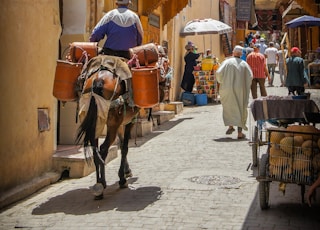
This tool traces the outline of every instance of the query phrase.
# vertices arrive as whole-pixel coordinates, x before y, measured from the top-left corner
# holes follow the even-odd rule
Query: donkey
[[[105,160],[107,156],[109,148],[114,142],[117,136],[119,137],[121,156],[121,162],[118,172],[120,188],[127,188],[127,177],[133,176],[127,160],[128,148],[128,144],[130,137],[130,133],[140,109],[130,101],[130,83],[131,72],[125,60],[119,57],[102,55],[93,58],[85,65],[77,83],[78,87],[81,91],[79,103],[80,107],[79,115],[81,123],[77,134],[76,143],[83,142],[86,159],[93,157],[93,161],[96,169],[96,183],[93,187],[95,199],[103,199],[103,189],[107,187],[105,176]],[[106,137],[100,148],[98,145],[98,139],[106,123],[107,130]]]

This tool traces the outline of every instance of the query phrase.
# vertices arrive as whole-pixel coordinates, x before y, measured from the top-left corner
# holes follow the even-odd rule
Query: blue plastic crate
[[[181,97],[181,101],[182,101],[184,106],[188,106],[196,104],[195,103],[195,95],[192,93],[187,92],[183,92]]]
[[[195,95],[196,103],[197,105],[201,106],[203,105],[207,105],[208,101],[207,94],[197,94]]]

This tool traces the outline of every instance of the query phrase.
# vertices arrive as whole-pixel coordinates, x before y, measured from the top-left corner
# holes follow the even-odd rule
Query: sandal
[[[238,135],[238,139],[245,139],[246,137],[246,135],[245,134],[241,134],[241,136]]]
[[[228,130],[226,132],[227,136],[228,135],[232,134],[235,130],[234,128],[228,128]]]

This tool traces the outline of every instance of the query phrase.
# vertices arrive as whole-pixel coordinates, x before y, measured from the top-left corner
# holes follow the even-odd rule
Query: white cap
[[[127,4],[131,3],[131,0],[116,0],[116,3],[119,4]]]
[[[242,53],[243,49],[243,47],[239,45],[236,45],[233,50],[233,52],[238,53]]]

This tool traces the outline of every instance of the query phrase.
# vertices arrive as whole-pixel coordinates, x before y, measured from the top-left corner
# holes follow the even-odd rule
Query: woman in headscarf
[[[189,41],[187,45],[185,46],[186,52],[185,56],[184,57],[185,62],[185,66],[183,78],[181,84],[181,88],[185,90],[187,92],[192,92],[195,81],[193,74],[194,68],[197,64],[197,60],[200,56],[203,53],[194,53],[194,49],[195,47],[193,43]]]

